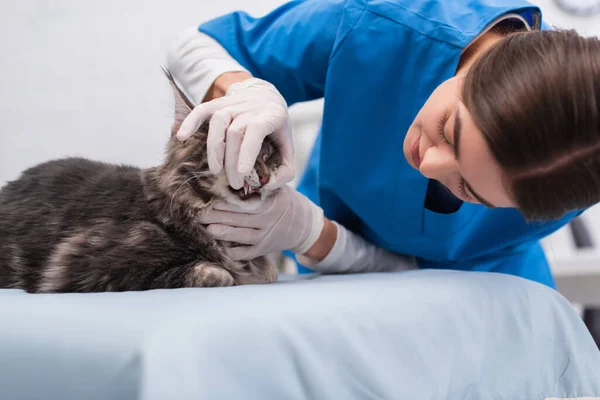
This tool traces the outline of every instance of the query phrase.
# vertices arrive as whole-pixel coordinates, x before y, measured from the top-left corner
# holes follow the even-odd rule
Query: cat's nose
[[[260,176],[259,180],[261,185],[266,185],[268,183],[270,178],[268,173],[261,173]]]

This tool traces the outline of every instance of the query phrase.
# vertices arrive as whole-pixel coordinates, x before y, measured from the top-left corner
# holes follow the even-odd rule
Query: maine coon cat
[[[18,179],[9,183],[0,190],[0,287],[24,289],[29,292],[76,292],[131,291],[163,288],[206,287],[269,283],[276,279],[276,268],[263,257],[247,262],[235,262],[227,256],[225,249],[232,244],[215,241],[195,219],[213,200],[221,199],[250,207],[270,195],[263,187],[273,176],[281,161],[279,150],[267,137],[264,143],[251,176],[246,177],[244,187],[235,191],[229,186],[224,171],[215,177],[208,169],[206,143],[208,127],[206,123],[189,139],[181,144],[174,135],[193,107],[165,69],[174,94],[175,111],[171,137],[167,144],[164,161],[156,167],[145,169],[124,165],[115,165],[79,158],[60,159],[43,163],[24,171]]]

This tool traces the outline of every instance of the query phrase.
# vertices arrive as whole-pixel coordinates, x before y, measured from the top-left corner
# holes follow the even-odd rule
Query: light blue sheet
[[[600,355],[580,318],[560,295],[541,285],[507,275],[445,271],[415,271],[407,273],[309,277],[269,285],[211,289],[160,290],[146,292],[111,294],[30,295],[16,290],[0,291],[0,400],[115,400],[236,399],[255,400],[285,399],[352,400],[379,399],[542,400],[546,397],[600,396]]]

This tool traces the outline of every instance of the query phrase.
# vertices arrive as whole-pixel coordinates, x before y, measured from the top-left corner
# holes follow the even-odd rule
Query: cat
[[[234,261],[227,256],[226,248],[235,244],[214,240],[196,219],[214,200],[224,200],[250,209],[277,191],[266,188],[283,160],[275,142],[266,137],[251,175],[245,178],[244,187],[238,190],[230,188],[224,171],[215,176],[209,172],[207,157],[207,122],[188,140],[180,142],[175,135],[181,124],[194,107],[177,85],[168,70],[162,67],[174,94],[174,120],[162,163],[146,170],[127,165],[118,165],[74,157],[49,161],[25,170],[16,180],[8,183],[0,191],[0,288],[17,288],[32,293],[133,291],[168,288],[213,287],[271,283],[277,279],[277,268],[264,257],[248,261]]]

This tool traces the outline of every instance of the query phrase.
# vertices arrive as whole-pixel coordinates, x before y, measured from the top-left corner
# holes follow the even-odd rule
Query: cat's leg
[[[42,272],[42,277],[38,292],[81,292],[126,291],[168,288],[221,286],[230,286],[234,284],[234,278],[227,270],[228,262],[213,248],[207,248],[203,260],[198,259],[203,250],[183,245],[164,231],[161,227],[149,222],[139,222],[127,224],[119,224],[105,222],[86,229],[73,232],[62,240],[52,253]]]

